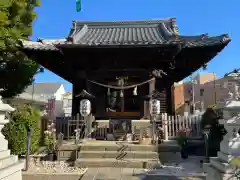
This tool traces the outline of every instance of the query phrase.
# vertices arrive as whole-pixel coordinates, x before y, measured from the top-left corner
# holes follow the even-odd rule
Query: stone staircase
[[[80,167],[112,167],[133,168],[150,168],[159,167],[160,164],[158,154],[156,151],[156,147],[152,145],[139,145],[116,142],[114,142],[107,144],[101,143],[94,144],[88,143],[81,145],[80,150],[77,155],[78,159],[75,162],[75,166]]]

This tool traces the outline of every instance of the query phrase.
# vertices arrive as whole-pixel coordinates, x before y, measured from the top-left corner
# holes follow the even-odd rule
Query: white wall
[[[63,85],[60,86],[60,87],[54,95],[57,101],[58,99],[58,101],[61,100],[62,100],[62,96],[65,92],[66,94],[66,92]]]

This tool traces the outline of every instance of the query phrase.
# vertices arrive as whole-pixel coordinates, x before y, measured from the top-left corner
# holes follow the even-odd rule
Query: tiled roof
[[[20,41],[22,42],[22,46],[26,49],[38,50],[45,51],[58,51],[59,49],[57,47],[56,48],[54,44],[46,44],[39,42],[37,42],[29,41],[25,40]]]
[[[214,37],[209,37],[205,34],[198,36],[180,36],[178,32],[178,28],[175,22],[176,21],[173,17],[172,19],[162,20],[138,21],[105,22],[87,22],[73,21],[73,26],[67,39],[63,39],[51,40],[43,40],[41,39],[37,42],[22,41],[22,44],[24,48],[36,50],[47,50],[56,51],[60,48],[65,47],[70,45],[85,46],[109,46],[113,45],[117,46],[136,45],[162,45],[177,44],[181,43],[186,47],[207,46],[216,44],[223,43],[230,40],[227,35],[225,35]]]
[[[172,19],[167,20],[163,20],[143,21],[134,21],[112,22],[85,22],[73,21],[73,27],[70,32],[69,39],[71,39],[74,44],[85,45],[131,45],[138,44],[136,45],[149,44],[156,44],[171,43],[173,39],[172,36],[177,34],[173,25]]]

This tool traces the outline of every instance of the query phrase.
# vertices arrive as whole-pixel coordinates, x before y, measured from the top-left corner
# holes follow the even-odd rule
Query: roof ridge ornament
[[[209,37],[207,33],[203,34],[200,35],[202,36],[200,36],[202,40],[208,38]]]
[[[231,39],[228,34],[224,34],[222,40],[222,42],[225,42],[231,40]]]
[[[179,29],[176,22],[176,18],[171,18],[172,30],[173,28],[173,30],[176,35],[180,35]]]

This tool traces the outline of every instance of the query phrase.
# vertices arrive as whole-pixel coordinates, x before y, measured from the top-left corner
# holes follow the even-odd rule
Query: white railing
[[[184,129],[186,128],[191,130],[190,138],[199,138],[202,136],[201,131],[201,121],[203,112],[195,115],[183,116],[177,115],[179,116],[170,116],[165,113],[164,113],[160,116],[162,123],[162,125],[164,133],[164,140],[167,140],[176,138],[178,135],[179,130]]]

